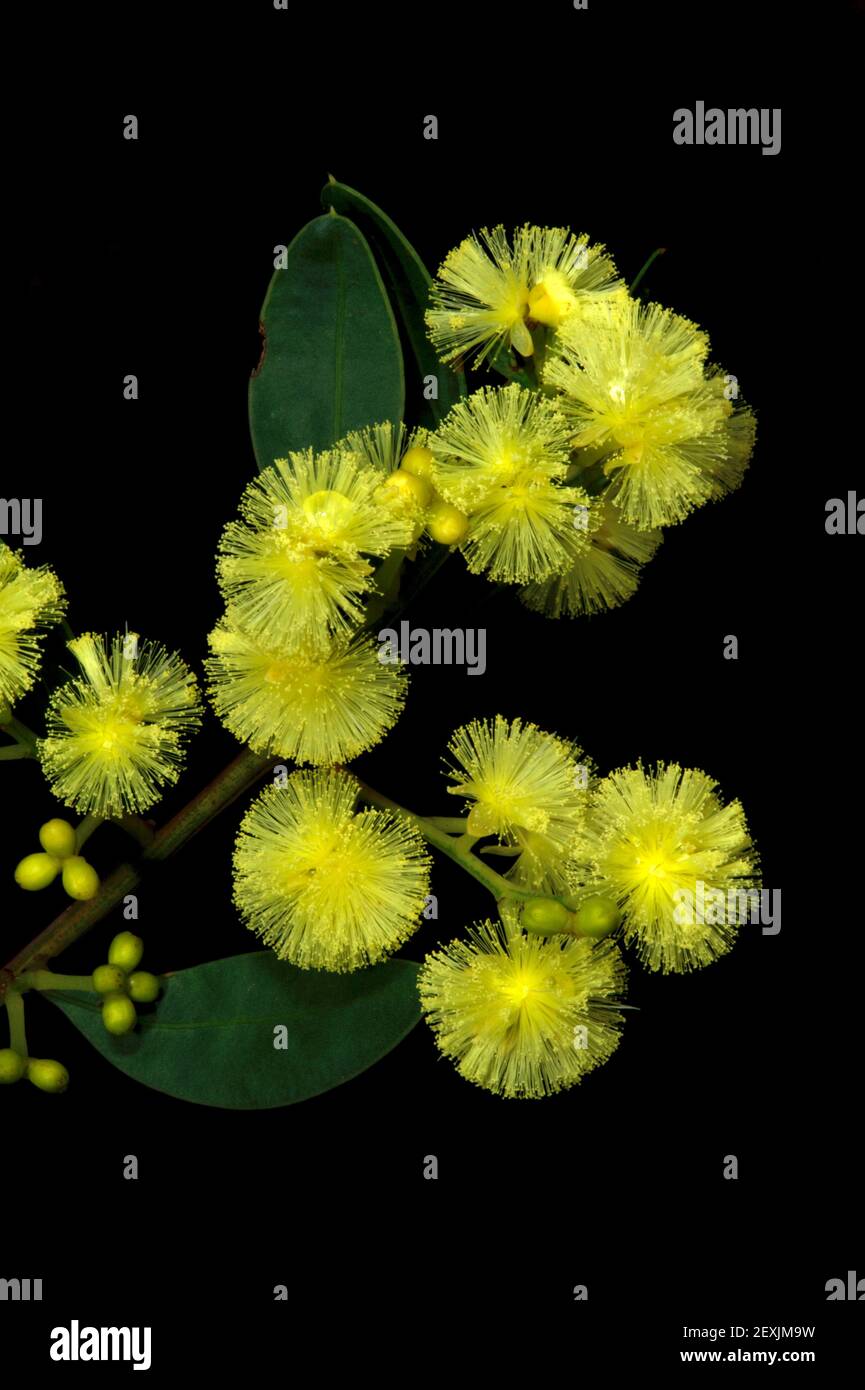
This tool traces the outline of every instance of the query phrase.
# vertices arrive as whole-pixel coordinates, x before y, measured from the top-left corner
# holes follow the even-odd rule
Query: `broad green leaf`
[[[401,421],[404,407],[404,371],[398,332],[385,289],[369,248],[359,229],[345,217],[329,214],[314,219],[300,231],[285,253],[285,268],[274,272],[261,313],[263,355],[249,386],[249,421],[254,450],[260,470],[292,451],[329,448],[348,431],[386,420]]]
[[[322,204],[350,217],[361,227],[382,269],[386,285],[404,328],[420,378],[434,374],[438,382],[438,400],[422,402],[429,417],[428,423],[434,426],[466,391],[464,377],[440,362],[426,332],[424,314],[427,307],[431,277],[419,255],[392,221],[382,210],[358,191],[336,181],[330,181],[322,191]]]
[[[264,951],[248,953],[179,971],[166,979],[164,994],[151,1010],[140,1010],[137,1030],[120,1038],[107,1034],[100,1017],[100,1002],[94,994],[67,991],[45,993],[105,1058],[135,1080],[186,1101],[230,1109],[264,1109],[290,1105],[334,1088],[369,1068],[401,1041],[420,1019],[417,986],[418,963],[397,959],[347,975],[302,971]],[[288,1030],[285,1049],[273,1046],[280,1024]]]

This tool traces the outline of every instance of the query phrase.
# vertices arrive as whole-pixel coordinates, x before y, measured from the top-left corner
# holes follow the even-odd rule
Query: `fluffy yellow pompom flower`
[[[577,876],[585,890],[614,895],[623,913],[625,941],[635,941],[641,959],[652,970],[683,972],[709,964],[732,947],[740,922],[743,895],[756,888],[757,857],[739,801],[723,806],[714,781],[701,771],[662,764],[648,772],[640,765],[619,770],[595,784],[577,858],[581,868]],[[717,894],[724,894],[724,912],[700,912],[701,902],[718,902]]]
[[[371,640],[335,641],[328,650],[300,648],[247,636],[230,611],[208,638],[213,655],[205,664],[210,678],[209,692],[217,715],[236,737],[257,751],[278,755],[304,763],[323,764],[347,761],[378,743],[397,720],[405,700],[407,677],[403,667],[381,664],[375,644]]]
[[[625,288],[603,247],[590,244],[587,237],[559,228],[539,228],[527,225],[514,231],[511,241],[502,226],[469,236],[445,258],[431,289],[431,305],[425,317],[431,339],[443,361],[454,361],[478,348],[474,362],[479,363],[507,343],[524,357],[532,355],[531,325],[538,324],[555,329],[600,302],[625,295]]]
[[[46,566],[28,568],[16,553],[4,543],[0,541],[0,703],[11,705],[32,687],[41,662],[41,641],[45,628],[60,620],[65,610],[64,590],[56,575]]]
[[[619,1043],[623,1017],[618,1008],[627,972],[617,948],[607,940],[596,945],[584,939],[561,936],[547,938],[524,935],[487,920],[471,929],[468,940],[457,940],[427,957],[419,976],[421,1003],[440,1050],[455,1063],[460,1075],[487,1090],[509,1098],[540,1098],[577,1084],[587,1072],[609,1059]]]
[[[561,487],[567,473],[569,455],[567,422],[554,405],[544,397],[513,384],[502,388],[483,388],[453,407],[428,443],[434,458],[434,483],[440,494],[469,518],[468,532],[460,546],[472,573],[487,572],[494,581],[517,583],[539,580],[564,569],[588,543],[583,532],[574,526],[574,506],[586,498],[580,489]]]
[[[565,573],[525,587],[520,594],[521,601],[529,608],[553,618],[589,614],[617,607],[631,597],[638,587],[641,567],[652,558],[663,538],[661,531],[639,531],[621,520],[612,505],[603,498],[587,500],[582,518],[589,541],[588,547],[575,556]]]
[[[679,522],[697,507],[738,486],[753,445],[754,425],[752,413],[726,399],[718,372],[705,370],[709,338],[688,320],[657,305],[626,300],[596,311],[590,324],[576,319],[564,325],[544,369],[544,382],[563,392],[558,403],[572,424],[573,442],[578,447],[607,445],[610,455],[603,469],[612,480],[608,496],[620,507],[625,520],[643,530]]]
[[[67,644],[80,666],[81,675],[56,690],[47,710],[47,737],[38,742],[38,755],[57,799],[80,812],[106,817],[141,811],[155,803],[164,787],[176,781],[182,765],[187,737],[201,724],[201,704],[195,679],[180,657],[132,634],[114,636],[109,648],[105,639],[88,633]]]
[[[331,634],[346,634],[363,620],[363,598],[371,587],[373,570],[366,556],[384,557],[393,547],[410,544],[415,529],[406,510],[381,502],[382,477],[379,470],[362,462],[357,454],[338,449],[319,454],[308,450],[277,461],[248,486],[241,501],[241,520],[229,523],[221,537],[218,575],[222,592],[247,631],[266,640],[290,640],[326,647]]]
[[[410,824],[373,808],[356,813],[357,782],[343,771],[311,769],[293,773],[284,785],[267,788],[252,804],[242,822],[234,854],[235,876],[234,899],[246,925],[282,958],[301,968],[347,973],[390,956],[418,928],[428,892],[430,859],[421,836]]]
[[[524,885],[548,892],[568,887],[567,863],[584,820],[590,767],[578,747],[517,718],[511,724],[500,715],[489,721],[475,720],[455,731],[448,750],[457,765],[447,772],[454,784],[447,790],[470,801],[466,830],[477,837],[495,836],[502,845],[517,849],[519,855],[507,876]]]

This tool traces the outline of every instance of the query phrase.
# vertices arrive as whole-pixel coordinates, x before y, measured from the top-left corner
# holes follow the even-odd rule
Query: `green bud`
[[[108,959],[111,964],[118,966],[126,972],[134,971],[142,959],[144,948],[142,939],[127,930],[114,937],[109,948]]]
[[[131,1000],[124,994],[117,993],[108,995],[104,1000],[102,1008],[102,1020],[107,1031],[113,1035],[118,1036],[128,1033],[135,1026],[137,1017],[135,1007]]]
[[[25,891],[39,891],[50,885],[54,880],[61,868],[60,860],[53,855],[46,853],[32,853],[21,860],[15,870],[15,881]]]
[[[547,935],[566,930],[571,916],[565,907],[554,899],[538,897],[528,900],[523,906],[521,924],[524,929],[532,933]]]
[[[127,986],[126,976],[123,971],[115,965],[104,964],[96,968],[92,973],[91,979],[95,990],[99,993],[105,995],[118,992],[124,994]]]
[[[86,901],[94,897],[99,890],[100,882],[99,877],[95,870],[83,857],[74,855],[64,859],[62,867],[62,876],[63,886],[68,895],[76,900]]]
[[[129,996],[137,1003],[152,1003],[157,999],[161,988],[159,979],[154,975],[148,972],[136,972],[129,976],[128,985]]]
[[[59,818],[54,818],[43,824],[39,832],[39,839],[43,849],[50,855],[63,859],[75,854],[76,834],[74,827],[67,821]]]
[[[0,1049],[0,1084],[11,1084],[21,1079],[24,1075],[27,1068],[26,1059],[11,1048]]]
[[[69,1083],[69,1075],[65,1067],[55,1060],[30,1058],[27,1064],[27,1077],[37,1088],[48,1093],[60,1093],[66,1090]]]
[[[598,938],[606,936],[618,926],[621,920],[621,912],[613,899],[600,895],[585,898],[576,913],[575,927],[578,934]]]

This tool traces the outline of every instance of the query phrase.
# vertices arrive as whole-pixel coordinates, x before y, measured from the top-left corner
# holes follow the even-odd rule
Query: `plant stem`
[[[42,990],[71,990],[95,992],[91,975],[68,975],[45,970],[34,970],[21,973],[16,979],[15,990],[9,993],[22,992],[29,989]]]
[[[467,824],[467,817],[448,817],[432,816],[425,818],[427,823],[441,830],[457,835],[461,835],[465,833]]]
[[[259,756],[245,747],[238,756],[206,787],[157,832],[143,850],[137,865],[122,863],[101,885],[99,891],[92,899],[76,902],[62,913],[41,933],[0,970],[0,999],[6,994],[14,980],[23,972],[41,968],[98,923],[140,883],[143,870],[149,863],[164,861],[247,790],[276,764],[277,758]]]
[[[26,1037],[24,1003],[21,995],[17,990],[13,990],[8,993],[6,1001],[10,1036],[10,1048],[22,1057],[29,1057]]]
[[[26,724],[11,715],[0,723],[0,728],[15,740],[15,745],[27,751],[16,755],[36,757],[36,745],[38,736]]]
[[[87,815],[80,823],[76,829],[76,838],[75,853],[79,855],[84,845],[89,838],[99,825],[103,823],[104,818],[93,815]]]
[[[376,590],[367,604],[365,626],[371,628],[390,606],[395,605],[398,601],[401,572],[406,556],[405,549],[396,547],[390,551],[381,564],[375,574]]]
[[[11,744],[7,746],[0,747],[0,760],[18,760],[28,758],[34,758],[35,754],[30,748],[22,744]]]
[[[643,265],[635,278],[629,287],[629,294],[633,294],[633,292],[648,271],[651,266],[658,257],[666,252],[666,248],[658,248],[652,252]]]
[[[466,846],[453,838],[431,821],[417,815],[396,803],[358,779],[360,796],[365,801],[395,813],[413,824],[427,840],[485,886],[494,896],[497,902],[508,897],[525,900],[537,897],[538,892],[514,884],[505,879],[469,852]]]
[[[115,822],[131,836],[142,849],[147,848],[152,842],[156,833],[153,825],[139,816],[133,815],[127,815]]]

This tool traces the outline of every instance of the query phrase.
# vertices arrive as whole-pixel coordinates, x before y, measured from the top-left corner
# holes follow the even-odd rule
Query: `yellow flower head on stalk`
[[[217,715],[235,736],[261,754],[275,754],[304,763],[323,764],[348,761],[377,744],[396,722],[404,704],[408,677],[401,666],[383,665],[372,640],[335,640],[327,650],[307,648],[249,637],[230,610],[208,638],[213,656],[206,662],[211,700]]]
[[[0,703],[11,705],[33,686],[41,661],[41,643],[45,629],[62,619],[66,604],[63,586],[51,569],[46,566],[28,568],[14,551],[4,543],[0,541]]]
[[[507,876],[528,887],[552,893],[568,886],[567,865],[583,825],[591,767],[576,744],[567,742],[517,718],[511,724],[500,715],[489,721],[475,720],[454,732],[448,750],[456,765],[447,771],[454,784],[447,791],[468,800],[467,831],[478,837],[495,836],[502,845],[518,848],[519,854]]]
[[[376,962],[393,953],[418,928],[428,892],[430,859],[421,836],[409,823],[374,808],[356,813],[357,783],[349,774],[331,769],[310,769],[291,774],[284,786],[270,786],[252,803],[241,824],[234,855],[235,879],[234,900],[247,926],[283,959],[303,968],[346,973]]]
[[[487,920],[471,929],[467,940],[457,940],[427,956],[418,979],[422,1007],[442,1053],[454,1062],[461,1076],[487,1090],[509,1098],[539,1098],[576,1085],[586,1073],[609,1059],[618,1044],[624,1019],[619,1009],[627,972],[616,946],[607,940],[597,944],[569,936],[540,937],[524,935]]]
[[[558,403],[570,422],[575,447],[607,445],[610,455],[603,471],[612,479],[609,492],[627,522],[645,530],[681,521],[695,508],[722,495],[739,483],[753,442],[753,419],[745,409],[737,411],[723,395],[717,373],[705,369],[709,345],[707,336],[688,320],[657,305],[625,300],[596,311],[590,324],[575,319],[564,324],[544,369],[544,383],[562,392]]]
[[[318,454],[309,449],[276,462],[248,486],[241,501],[241,520],[229,523],[221,537],[218,575],[225,600],[235,606],[240,621],[250,633],[271,640],[327,644],[328,635],[349,632],[363,620],[363,599],[371,586],[372,567],[366,556],[384,557],[393,547],[408,544],[413,536],[410,517],[380,502],[381,473],[352,453],[337,449]]]
[[[623,914],[625,941],[635,941],[641,959],[652,970],[683,972],[707,965],[732,948],[740,921],[743,897],[756,889],[757,857],[739,801],[722,804],[714,781],[701,771],[661,764],[652,772],[639,765],[618,770],[595,785],[576,858],[579,865],[575,879],[588,893],[602,891],[615,897]],[[718,894],[724,894],[724,911],[714,909]],[[706,901],[714,910],[702,912],[698,904]]]
[[[603,246],[590,244],[587,237],[559,228],[539,228],[527,225],[514,231],[511,241],[502,226],[468,237],[446,257],[431,288],[431,305],[425,316],[429,335],[443,361],[456,361],[476,349],[475,364],[494,354],[506,343],[526,358],[533,353],[531,327],[536,324],[555,329],[605,300],[625,295],[625,288]]]
[[[471,572],[487,572],[492,580],[522,584],[563,570],[587,543],[584,534],[574,527],[574,506],[584,495],[577,489],[562,487],[569,460],[568,425],[556,406],[544,397],[513,384],[502,388],[483,388],[453,407],[428,443],[434,458],[434,482],[439,494],[469,517],[469,531],[461,547]]]
[[[180,657],[149,641],[140,642],[135,634],[117,635],[110,640],[88,633],[68,643],[82,674],[56,690],[47,710],[47,737],[38,742],[38,755],[57,799],[81,812],[107,817],[143,811],[157,801],[164,787],[175,782],[183,763],[187,738],[201,724],[202,708],[195,679]]]
[[[584,510],[576,519],[584,523],[589,545],[577,554],[564,574],[526,586],[519,596],[526,607],[552,618],[590,614],[617,607],[631,597],[638,587],[641,567],[653,557],[663,538],[661,531],[639,531],[621,520],[613,506],[603,498],[594,498],[583,504]]]

